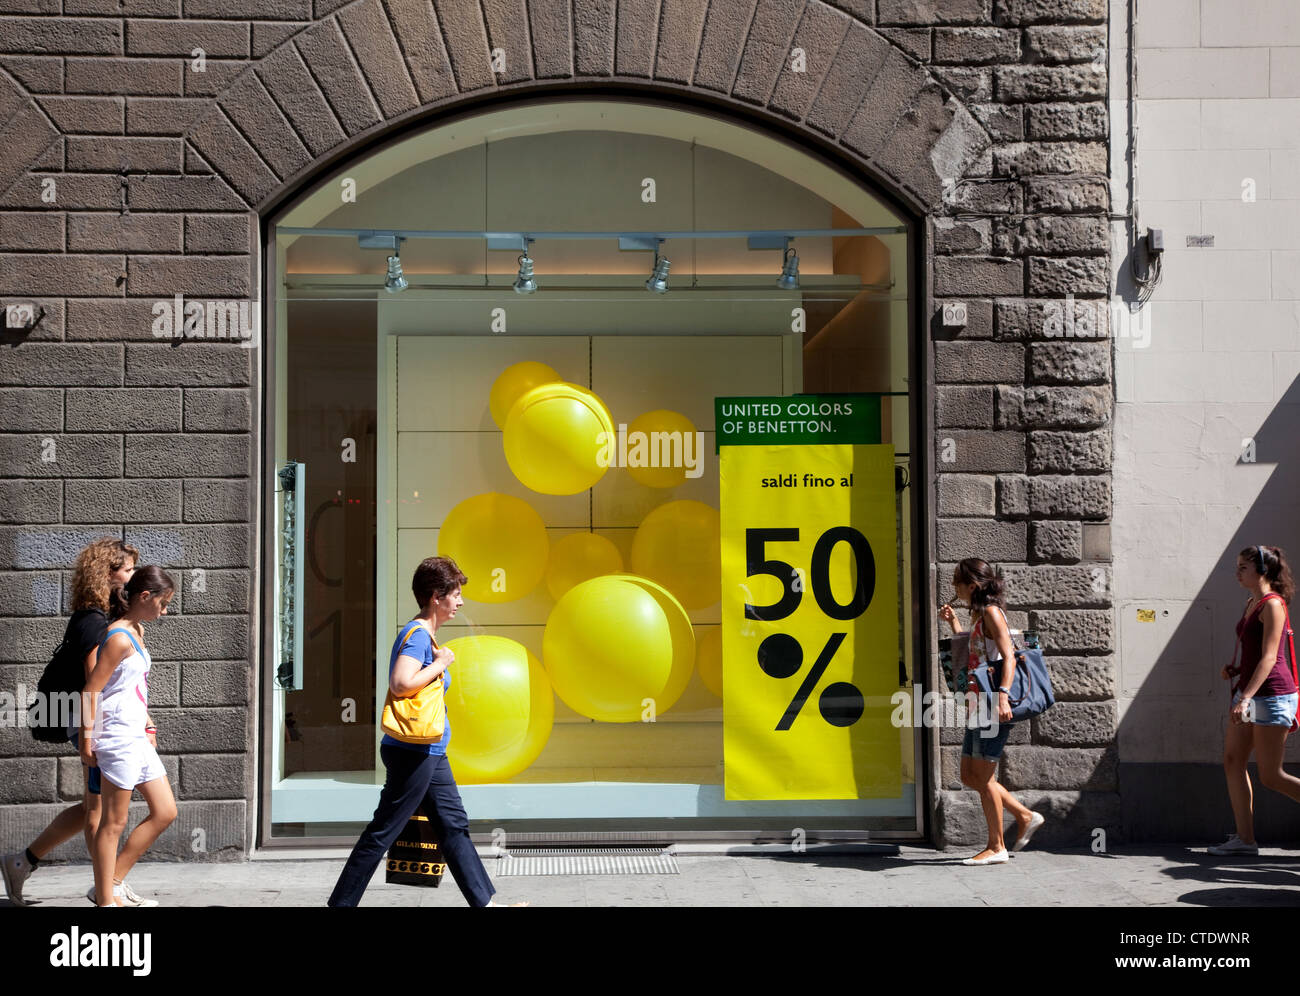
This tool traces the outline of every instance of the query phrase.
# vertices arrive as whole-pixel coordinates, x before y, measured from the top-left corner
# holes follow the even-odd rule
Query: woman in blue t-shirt
[[[448,717],[441,740],[430,745],[407,743],[385,735],[379,751],[387,773],[376,812],[355,846],[328,901],[328,906],[355,907],[383,856],[419,807],[434,824],[448,868],[471,907],[498,906],[492,899],[495,890],[470,838],[468,819],[445,754],[452,728]],[[435,557],[422,561],[415,573],[411,587],[421,612],[400,630],[390,655],[389,688],[396,697],[412,696],[435,680],[451,681],[447,669],[455,659],[451,649],[435,646],[435,630],[454,616],[464,602],[460,589],[467,579],[451,558]]]

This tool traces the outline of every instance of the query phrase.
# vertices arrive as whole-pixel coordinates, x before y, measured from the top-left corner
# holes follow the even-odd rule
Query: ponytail
[[[130,606],[130,599],[122,585],[112,589],[108,601],[108,615],[111,620],[115,620],[125,615]]]
[[[1004,583],[1002,571],[993,568],[986,562],[978,558],[967,558],[957,565],[958,574],[962,581],[972,585],[970,601],[972,609],[982,611],[990,605],[995,605],[1005,610]]]
[[[1280,595],[1285,602],[1290,602],[1295,592],[1295,583],[1284,552],[1281,548],[1261,545],[1246,548],[1239,553],[1239,557],[1249,560],[1256,572],[1268,582],[1272,590]]]
[[[114,589],[110,598],[110,617],[114,620],[125,615],[140,594],[147,591],[156,597],[174,591],[174,580],[161,568],[150,565],[138,568],[125,586]]]

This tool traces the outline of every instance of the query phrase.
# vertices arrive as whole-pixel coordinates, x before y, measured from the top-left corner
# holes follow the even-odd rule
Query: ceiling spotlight
[[[404,277],[399,255],[395,253],[387,258],[388,267],[385,284],[385,290],[390,293],[398,293],[408,288],[408,282]]]
[[[646,289],[652,292],[661,294],[666,292],[668,288],[667,279],[670,267],[670,260],[659,255],[656,250],[654,269],[652,274],[645,284]]]
[[[512,285],[515,292],[522,295],[534,293],[538,288],[537,282],[534,278],[534,261],[529,256],[525,247],[525,252],[518,257],[519,266],[517,278]]]
[[[788,290],[797,289],[799,285],[799,258],[792,247],[787,244],[782,271],[777,283],[778,288]]]

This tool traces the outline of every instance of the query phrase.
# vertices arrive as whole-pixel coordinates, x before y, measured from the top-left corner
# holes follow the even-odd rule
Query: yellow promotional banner
[[[878,444],[878,399],[859,395],[817,396],[717,399],[720,478],[725,797],[729,800],[809,800],[899,798],[902,780],[900,734],[891,721],[899,678],[899,634],[894,447]]]

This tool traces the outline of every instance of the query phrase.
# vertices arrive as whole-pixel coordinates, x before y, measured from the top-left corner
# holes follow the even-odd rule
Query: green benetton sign
[[[881,440],[881,396],[876,394],[807,394],[786,396],[715,398],[716,453],[723,445],[878,444]]]

